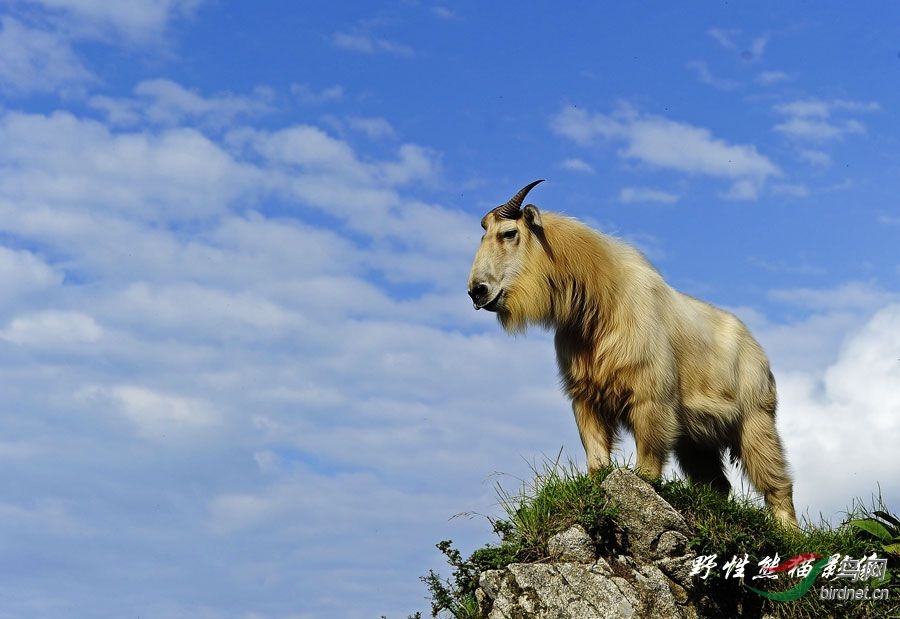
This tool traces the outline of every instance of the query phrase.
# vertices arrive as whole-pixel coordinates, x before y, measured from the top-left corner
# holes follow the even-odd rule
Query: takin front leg
[[[606,422],[583,400],[573,400],[573,409],[582,444],[586,453],[588,473],[592,474],[601,468],[608,467],[611,462],[611,451],[615,436],[615,427]]]
[[[663,468],[678,436],[678,428],[676,415],[672,406],[651,401],[634,402],[629,413],[629,417],[634,435],[637,454],[636,471],[646,477],[653,479],[661,478]]]

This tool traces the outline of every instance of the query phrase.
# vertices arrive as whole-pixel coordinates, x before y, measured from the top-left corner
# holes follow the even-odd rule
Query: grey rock
[[[695,554],[691,553],[680,557],[665,558],[654,562],[669,578],[683,587],[688,588],[692,586],[694,577],[690,575]]]
[[[658,554],[664,557],[675,557],[684,555],[689,543],[688,538],[681,532],[670,530],[662,533],[659,538],[656,546],[656,550]]]
[[[683,517],[653,490],[652,486],[633,473],[624,469],[617,469],[610,474],[600,486],[610,498],[612,505],[618,508],[619,512],[615,522],[625,531],[627,548],[634,556],[643,559],[656,559],[663,558],[671,547],[671,537],[662,553],[658,548],[662,535],[668,531],[676,531],[686,537],[689,533],[689,529]]]
[[[489,597],[495,597],[501,586],[505,574],[505,570],[487,570],[489,571],[482,572],[479,579],[479,586]]]
[[[624,619],[639,617],[638,610],[630,602],[639,598],[630,584],[625,583],[627,591],[623,592],[617,583],[610,579],[591,572],[584,564],[558,563],[553,564],[512,564],[506,568],[507,578],[503,580],[501,586],[488,614],[488,619],[538,618],[543,619],[595,619],[599,618]]]
[[[597,557],[594,541],[581,525],[574,525],[568,529],[552,536],[548,541],[548,553],[552,559],[562,562],[587,563],[593,563]]]
[[[681,611],[680,606],[672,592],[668,580],[662,572],[654,566],[643,566],[635,572],[636,588],[639,592],[643,603],[642,616],[649,616],[654,609],[667,609],[667,617],[681,617]]]
[[[612,569],[609,563],[603,557],[599,557],[591,567],[590,570],[595,573],[604,576],[611,577],[613,573]]]
[[[506,574],[506,570],[491,570],[480,573],[479,581],[479,587],[476,591],[475,594],[480,616],[485,617],[489,616],[493,606],[493,601],[499,598],[502,587]]]

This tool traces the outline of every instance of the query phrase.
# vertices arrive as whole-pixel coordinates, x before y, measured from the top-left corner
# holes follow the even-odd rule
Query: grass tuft
[[[509,493],[498,482],[495,486],[500,505],[509,518],[500,525],[503,532],[502,541],[518,546],[520,555],[536,561],[547,557],[547,543],[550,537],[579,523],[594,537],[612,524],[615,512],[599,486],[614,467],[607,468],[589,476],[579,471],[574,463],[560,464],[558,457],[554,462],[546,462],[542,468],[532,465],[533,478],[530,482],[524,483],[518,493]]]

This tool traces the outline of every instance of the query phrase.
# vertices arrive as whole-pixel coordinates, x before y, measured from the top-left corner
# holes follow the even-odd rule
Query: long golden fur
[[[554,329],[558,365],[565,390],[570,397],[590,472],[610,463],[610,453],[621,426],[635,434],[638,470],[658,478],[670,452],[688,477],[728,493],[730,486],[724,471],[723,452],[730,451],[781,523],[796,526],[791,480],[775,424],[776,397],[775,384],[766,355],[741,321],[731,314],[672,289],[638,251],[616,239],[597,232],[575,220],[528,205],[520,210],[521,198],[513,209],[507,205],[489,212],[482,221],[485,232],[470,274],[469,290],[476,306],[493,311],[508,332],[521,332],[531,323]]]

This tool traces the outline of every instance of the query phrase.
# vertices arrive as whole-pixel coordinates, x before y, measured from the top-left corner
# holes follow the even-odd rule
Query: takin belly
[[[739,385],[737,379],[731,376],[716,376],[711,374],[708,367],[689,373],[682,373],[679,382],[680,391],[679,416],[682,434],[700,443],[720,443],[733,433],[738,424],[741,414],[741,408],[738,396]]]

